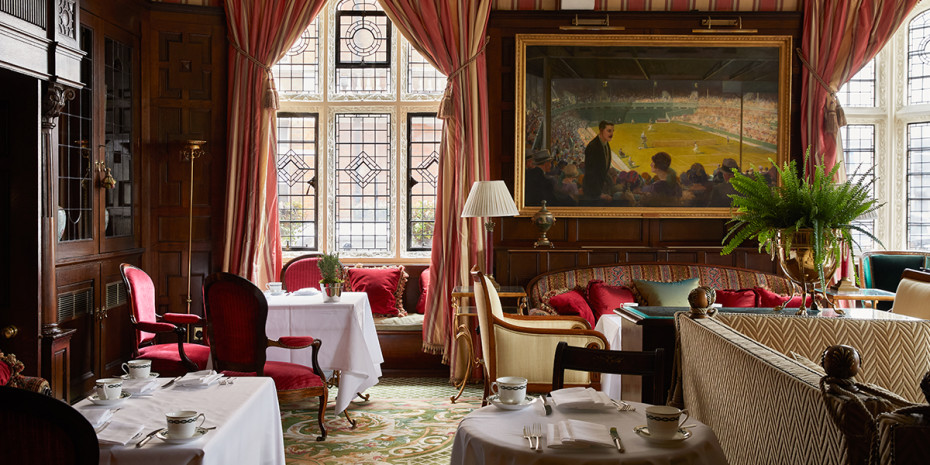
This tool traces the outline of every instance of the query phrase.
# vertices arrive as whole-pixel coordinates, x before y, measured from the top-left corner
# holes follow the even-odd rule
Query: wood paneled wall
[[[777,274],[777,265],[765,254],[759,254],[755,247],[747,247],[725,256],[720,255],[721,242],[726,232],[726,219],[642,218],[558,218],[548,235],[556,248],[547,250],[531,248],[539,233],[528,217],[500,218],[495,233],[495,274],[500,283],[525,286],[534,276],[550,270],[593,264],[640,261],[719,264],[755,269]],[[503,179],[513,191],[514,177],[515,72],[515,35],[523,33],[560,34],[559,26],[569,26],[574,15],[561,12],[512,12],[492,11],[488,30],[490,41],[487,49],[488,85],[490,108],[490,139],[491,179]],[[632,13],[610,12],[610,24],[625,27],[619,34],[692,34],[691,30],[700,27],[700,20],[707,17],[707,13]],[[802,18],[800,13],[742,13],[715,13],[713,18],[742,17],[743,28],[757,28],[759,35],[790,35],[796,47],[801,37]],[[799,154],[799,113],[800,63],[792,53],[791,154]]]
[[[151,101],[145,115],[143,140],[148,155],[144,166],[146,193],[143,197],[143,210],[149,212],[149,223],[144,233],[148,251],[145,258],[145,268],[153,278],[157,292],[156,303],[159,313],[169,312],[183,313],[187,312],[188,268],[190,263],[191,312],[202,315],[201,286],[203,278],[221,267],[219,252],[222,248],[223,215],[226,181],[226,107],[227,45],[225,19],[221,8],[185,7],[169,5],[154,5],[144,35],[146,87],[144,91]],[[193,185],[191,181],[191,162],[181,155],[183,142],[192,139],[206,140],[205,155],[193,161]],[[190,257],[188,253],[189,230],[192,241]],[[191,207],[193,211],[192,229],[190,219]]]

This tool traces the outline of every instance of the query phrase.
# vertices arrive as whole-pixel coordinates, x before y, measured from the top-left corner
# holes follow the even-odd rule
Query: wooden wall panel
[[[720,256],[721,242],[726,233],[726,218],[558,218],[547,234],[556,249],[543,250],[531,249],[538,233],[528,217],[502,218],[495,241],[496,278],[501,284],[526,285],[531,278],[546,271],[586,264],[651,261],[702,263],[743,267],[777,273],[777,267],[766,253],[760,254],[751,244],[726,256]],[[513,191],[514,179],[514,138],[516,70],[515,35],[524,33],[561,34],[560,26],[569,25],[574,15],[563,12],[516,12],[492,11],[488,31],[490,39],[487,51],[489,118],[489,142],[492,179],[503,179]],[[611,23],[626,27],[620,34],[689,34],[706,16],[699,13],[617,12],[611,14]],[[769,13],[743,12],[735,15],[742,16],[743,27],[758,29],[760,35],[790,35],[797,45],[801,37],[802,15],[796,12]],[[791,99],[791,139],[789,153],[799,154],[799,94],[794,92]],[[793,57],[792,70],[792,89],[800,89],[800,62]],[[572,34],[586,33],[572,30]]]

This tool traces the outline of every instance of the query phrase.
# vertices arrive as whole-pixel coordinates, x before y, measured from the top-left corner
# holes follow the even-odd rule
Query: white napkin
[[[312,296],[320,294],[322,292],[318,289],[313,287],[306,287],[308,288],[303,288],[293,292],[290,294],[297,296]]]
[[[144,425],[136,423],[127,423],[114,420],[110,422],[108,426],[101,431],[97,433],[98,441],[101,444],[108,444],[125,445],[143,430]]]
[[[600,424],[570,419],[547,425],[548,429],[547,434],[547,445],[551,448],[576,448],[593,446],[614,447],[613,440],[605,426]]]
[[[608,396],[602,392],[590,388],[582,387],[577,387],[573,388],[566,388],[550,392],[553,401],[558,407],[574,409],[600,409],[614,406]]]
[[[133,397],[144,396],[148,396],[152,395],[158,385],[158,378],[147,378],[145,379],[128,379],[123,381],[123,391],[129,392]]]
[[[191,372],[186,374],[174,384],[181,386],[206,387],[218,381],[223,376],[221,373],[217,373],[213,370],[200,370],[202,371]]]
[[[97,429],[113,416],[113,411],[110,409],[88,408],[78,410],[88,421],[94,429]]]

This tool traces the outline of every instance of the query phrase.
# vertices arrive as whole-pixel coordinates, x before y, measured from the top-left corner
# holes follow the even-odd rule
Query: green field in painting
[[[712,174],[724,158],[732,158],[739,163],[742,171],[753,169],[757,171],[761,166],[771,166],[769,159],[775,160],[777,155],[774,150],[748,143],[743,143],[741,152],[737,137],[720,134],[677,122],[668,123],[635,123],[617,124],[610,146],[615,154],[614,166],[623,171],[634,169],[640,172],[650,172],[651,157],[657,152],[664,151],[671,155],[672,161],[671,167],[679,174],[689,169],[693,163],[701,163],[708,174]],[[581,138],[589,141],[596,135],[597,127],[579,130]],[[641,136],[645,132],[647,147],[641,148]],[[629,158],[618,159],[616,155],[621,149]]]

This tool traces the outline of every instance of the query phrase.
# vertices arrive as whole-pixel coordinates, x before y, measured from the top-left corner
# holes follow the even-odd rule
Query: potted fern
[[[764,248],[774,259],[777,254],[782,269],[790,279],[802,287],[802,311],[807,294],[818,282],[822,289],[826,289],[826,277],[832,274],[841,259],[842,244],[846,244],[851,252],[855,243],[851,231],[857,231],[880,243],[872,233],[852,223],[858,218],[876,211],[881,206],[871,195],[873,181],[871,167],[864,176],[850,176],[861,181],[832,182],[840,165],[826,172],[822,164],[817,164],[812,176],[807,169],[810,152],[809,147],[804,156],[804,173],[800,173],[794,159],[780,167],[773,162],[782,185],[771,186],[767,178],[760,173],[750,176],[737,173],[730,181],[737,194],[730,195],[734,216],[728,223],[728,231],[723,240],[722,254],[729,254],[745,241],[750,239],[758,241],[760,251]]]
[[[323,252],[317,263],[319,269],[321,273],[321,279],[320,281],[321,289],[324,295],[324,302],[337,302],[340,300],[343,283],[343,268],[339,258],[338,253],[327,253]]]

